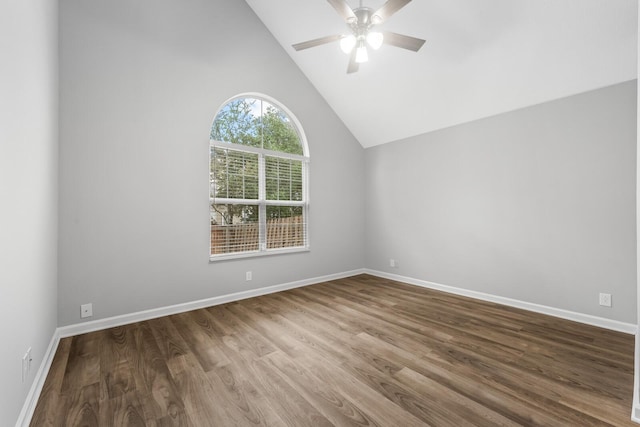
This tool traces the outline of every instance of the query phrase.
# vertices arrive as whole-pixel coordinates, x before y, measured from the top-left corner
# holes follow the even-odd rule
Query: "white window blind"
[[[258,154],[217,147],[213,147],[212,160],[215,171],[212,184],[213,196],[217,198],[242,199],[257,200],[259,193],[259,159]]]

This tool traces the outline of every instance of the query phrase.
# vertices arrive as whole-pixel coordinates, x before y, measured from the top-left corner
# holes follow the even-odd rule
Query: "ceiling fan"
[[[376,11],[368,7],[364,7],[361,0],[358,8],[352,9],[345,0],[327,0],[347,23],[351,33],[347,35],[340,34],[327,36],[291,45],[297,51],[333,42],[339,40],[342,51],[351,56],[346,73],[358,72],[359,64],[368,61],[367,45],[373,49],[379,49],[383,43],[417,52],[425,42],[425,40],[409,36],[386,31],[384,32],[372,31],[374,27],[381,24],[399,10],[408,4],[412,0],[389,0]]]

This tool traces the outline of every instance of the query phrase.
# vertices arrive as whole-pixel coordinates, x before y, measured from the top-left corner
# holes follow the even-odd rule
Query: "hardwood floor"
[[[633,378],[633,336],[503,306],[432,291],[366,275],[362,275],[82,335],[61,340],[31,423],[35,426],[197,426],[258,425],[319,426],[330,425],[399,426],[509,426],[522,425],[567,426],[636,425],[630,421]]]

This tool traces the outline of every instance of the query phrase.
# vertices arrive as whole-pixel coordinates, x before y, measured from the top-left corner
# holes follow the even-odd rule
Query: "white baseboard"
[[[61,338],[95,331],[151,319],[231,302],[286,290],[339,279],[353,276],[364,273],[364,269],[360,269],[350,271],[301,280],[278,285],[255,289],[184,303],[127,314],[57,328]]]
[[[59,343],[60,338],[58,334],[58,328],[54,332],[35,377],[17,421],[16,423],[16,427],[28,427],[30,423],[43,387],[45,381],[49,371]]]
[[[537,304],[494,295],[436,283],[380,271],[375,270],[365,269],[365,273],[379,277],[458,295],[505,305],[530,311],[540,313],[595,326],[629,334],[636,334],[637,329],[637,325],[595,316]]]

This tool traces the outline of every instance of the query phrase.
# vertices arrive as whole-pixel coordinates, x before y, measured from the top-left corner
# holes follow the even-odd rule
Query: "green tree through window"
[[[277,250],[304,249],[308,247],[305,218],[307,209],[306,178],[308,171],[308,157],[302,137],[302,132],[287,113],[272,102],[258,97],[237,97],[226,103],[217,114],[212,126],[210,136],[211,143],[210,156],[211,255],[212,259],[245,253],[261,253]]]

